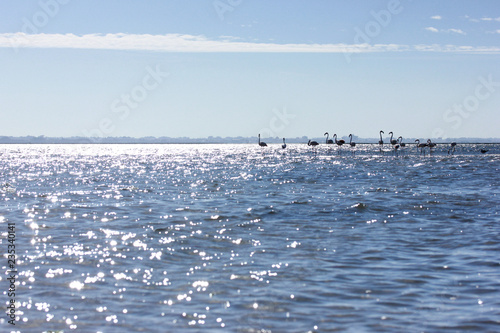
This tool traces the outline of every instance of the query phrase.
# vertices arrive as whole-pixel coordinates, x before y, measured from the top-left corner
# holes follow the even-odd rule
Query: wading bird
[[[355,154],[355,150],[354,149],[356,145],[356,143],[354,142],[352,142],[352,136],[354,135],[350,134],[349,133],[350,140],[349,144],[353,150],[352,151],[353,155]]]
[[[258,143],[260,147],[267,147],[267,144],[265,142],[261,142],[260,137],[260,133],[258,136]]]
[[[430,156],[432,152],[432,148],[435,148],[436,147],[436,143],[433,143],[430,138],[429,140],[428,138],[427,143],[427,144],[429,148],[429,154]]]
[[[338,151],[340,155],[340,148],[344,143],[345,145],[345,140],[337,140],[337,134],[334,134],[334,140],[338,147],[339,147],[339,151]]]
[[[453,155],[455,151],[456,146],[456,142],[452,142],[450,145],[449,149],[448,150],[448,154]]]
[[[332,139],[329,139],[329,133],[327,132],[326,131],[324,135],[325,135],[327,136],[326,141],[325,143],[328,144],[332,144],[334,143]]]
[[[401,136],[399,137],[398,138],[398,139],[400,147],[404,147],[407,145],[401,141],[403,141],[403,137]]]
[[[309,140],[307,144],[308,146],[312,146],[312,151],[315,152],[316,152],[315,147],[319,145],[318,142],[310,140]]]
[[[312,147],[319,145],[318,142],[310,140],[309,140],[307,144],[309,145],[307,146],[314,146]]]
[[[420,154],[423,154],[425,157],[425,147],[427,147],[427,144],[425,143],[420,143],[420,140],[418,139],[415,140],[417,149],[417,151],[419,147],[420,149]]]
[[[379,133],[380,137],[379,144],[379,149],[381,153],[383,153],[383,149],[382,151],[383,145],[384,143],[382,138],[382,134],[385,134],[384,131],[381,130]]]
[[[391,145],[395,146],[397,144],[397,140],[394,140],[393,137],[393,133],[392,131],[388,133],[391,135],[390,141]]]

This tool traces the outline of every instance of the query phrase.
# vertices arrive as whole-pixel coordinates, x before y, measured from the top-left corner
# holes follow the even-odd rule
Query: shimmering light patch
[[[209,285],[209,282],[207,281],[196,281],[191,285],[195,288],[197,288],[197,291],[206,291],[206,289]]]
[[[72,290],[73,289],[81,290],[84,286],[84,283],[82,283],[79,281],[75,281],[77,280],[73,281],[69,284],[69,286]]]
[[[41,311],[48,312],[50,308],[50,304],[45,302],[41,303],[35,303],[35,305],[38,311]]]
[[[131,282],[132,278],[128,276],[124,273],[117,273],[112,276],[117,280],[125,279],[126,280],[130,280]]]
[[[147,249],[147,244],[141,241],[141,240],[137,240],[133,242],[133,246],[138,247],[144,248],[142,249],[145,250]]]
[[[96,234],[92,231],[88,231],[87,233],[81,234],[81,236],[85,236],[89,238],[90,239],[94,237],[95,239]]]
[[[106,237],[108,238],[114,236],[120,235],[120,231],[109,229],[101,229],[102,232],[105,233]]]
[[[161,260],[162,252],[160,251],[156,252],[152,252],[149,259],[151,260],[155,259],[157,260]]]
[[[67,274],[72,273],[72,271],[71,269],[67,269],[60,268],[56,269],[49,269],[45,276],[47,278],[52,278],[56,276],[57,275]]]

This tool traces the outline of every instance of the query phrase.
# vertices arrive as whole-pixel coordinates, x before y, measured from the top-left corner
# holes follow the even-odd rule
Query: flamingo
[[[397,149],[401,148],[401,149],[407,145],[401,141],[403,141],[403,139],[402,136],[398,137],[396,146],[394,147],[397,152]]]
[[[282,148],[285,149],[286,147],[285,137],[284,139],[283,137],[283,143]]]
[[[308,146],[314,146],[312,147],[319,145],[318,142],[309,140],[308,142]]]
[[[351,147],[355,147],[356,145],[356,143],[354,142],[352,142],[352,136],[354,135],[350,134],[349,133],[350,140],[349,144]]]
[[[393,146],[397,144],[397,140],[394,140],[393,137],[393,132],[391,131],[392,132],[387,133],[391,135],[390,142]]]
[[[260,133],[258,136],[258,143],[260,147],[267,147],[267,144],[265,142],[261,142],[260,139]]]
[[[334,134],[334,140],[337,145],[339,148],[340,150],[340,148],[345,142],[345,140],[337,140],[337,136],[338,135]],[[340,155],[340,151],[339,149],[339,153]]]
[[[382,134],[385,134],[384,131],[381,130],[379,133],[380,136],[379,145],[380,152],[383,153],[382,149],[383,147],[384,141],[383,143]]]
[[[399,137],[398,138],[398,139],[400,147],[404,147],[407,145],[401,141],[403,141],[403,137],[401,136]]]
[[[429,140],[428,138],[427,142],[427,146],[428,144],[430,155],[432,152],[432,148],[436,147],[436,143],[433,143],[430,138]]]
[[[309,140],[307,144],[308,146],[312,146],[313,153],[314,151],[316,154],[315,147],[319,145],[317,141],[315,141]]]
[[[394,147],[394,155],[397,156],[397,152],[400,147],[399,143],[398,145],[397,143]]]
[[[456,143],[457,142],[452,142],[449,149],[448,150],[448,154],[449,154],[453,155],[455,151]]]
[[[425,143],[420,143],[420,141],[421,140],[417,139],[415,141],[417,144],[417,151],[419,147],[422,155],[422,153],[423,153],[425,157],[425,150],[424,150],[428,145]]]
[[[354,149],[356,145],[356,143],[354,142],[352,142],[352,136],[354,135],[350,134],[349,133],[350,140],[349,144],[353,150],[353,152],[352,150],[354,156],[355,152]]]
[[[326,131],[324,135],[328,136],[327,137],[326,140],[326,144],[333,144],[333,140],[329,139],[329,133],[327,132]]]

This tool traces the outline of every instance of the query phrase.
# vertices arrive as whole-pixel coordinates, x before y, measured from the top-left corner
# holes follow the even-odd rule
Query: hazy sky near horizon
[[[331,1],[281,0],[154,0],[145,2],[117,0],[104,1],[48,0],[30,1],[0,0],[0,53],[1,73],[0,86],[2,126],[0,136],[160,136],[180,137],[239,136],[320,137],[326,131],[344,136],[350,133],[363,137],[377,137],[379,129],[407,137],[499,137],[500,110],[500,8],[498,1],[448,0]]]

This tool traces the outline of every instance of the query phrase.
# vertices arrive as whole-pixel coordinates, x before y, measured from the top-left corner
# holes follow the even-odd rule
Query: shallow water
[[[393,332],[480,331],[500,331],[500,270],[499,249],[500,145],[489,145],[486,155],[479,152],[484,145],[460,145],[453,156],[447,154],[448,146],[438,146],[432,156],[419,156],[413,145],[395,155],[389,151],[382,155],[376,145],[357,145],[355,156],[346,146],[339,155],[336,149],[321,146],[314,151],[305,145],[272,146],[262,149],[254,145],[0,145],[1,195],[2,286],[3,302],[7,305],[7,224],[15,222],[18,284],[16,292],[17,320],[14,331],[33,332],[55,330],[89,332],[138,331],[157,332],[202,331],[254,332],[361,331]],[[13,330],[5,313],[0,320],[0,326]]]

